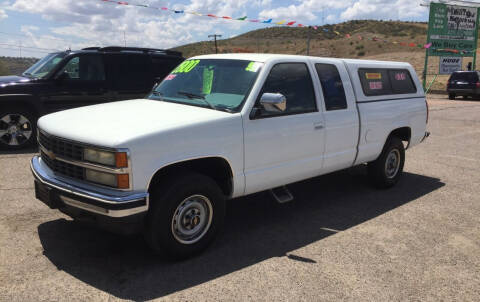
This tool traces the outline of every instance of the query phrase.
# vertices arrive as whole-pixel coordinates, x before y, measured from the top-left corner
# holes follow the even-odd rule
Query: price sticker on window
[[[187,60],[180,64],[176,69],[172,71],[172,74],[179,73],[187,73],[194,69],[198,64],[199,64],[200,60]]]
[[[374,82],[369,82],[369,86],[370,90],[381,90],[383,89],[383,85],[382,82],[378,81]]]
[[[380,73],[365,73],[366,79],[371,80],[378,80],[382,79],[382,74]]]
[[[245,69],[247,71],[253,72],[257,72],[263,65],[263,63],[257,62],[250,62]]]

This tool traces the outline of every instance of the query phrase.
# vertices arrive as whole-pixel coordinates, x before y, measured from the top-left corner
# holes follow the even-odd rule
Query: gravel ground
[[[443,96],[431,96],[429,100],[430,107],[429,140],[406,153],[405,175],[397,186],[389,190],[377,191],[367,184],[364,168],[357,168],[309,180],[290,186],[296,200],[287,204],[276,204],[265,193],[230,201],[225,231],[209,250],[197,257],[180,263],[173,263],[152,255],[140,236],[124,237],[79,225],[57,211],[49,209],[33,197],[32,177],[29,170],[29,161],[33,153],[0,154],[0,301],[82,300],[101,301],[122,299],[133,300],[159,299],[188,301],[217,300],[331,301],[338,300],[365,301],[407,300],[436,301],[479,301],[480,292],[480,101],[449,101]]]

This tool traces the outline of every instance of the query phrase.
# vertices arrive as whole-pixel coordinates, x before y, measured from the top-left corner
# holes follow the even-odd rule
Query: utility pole
[[[124,45],[126,48],[126,35],[125,31],[123,31],[124,41]]]
[[[23,42],[19,41],[19,47],[20,57],[22,57],[22,43]]]
[[[215,45],[215,49],[216,53],[218,53],[217,42],[217,37],[222,37],[222,35],[214,34],[212,35],[207,36],[210,38],[213,37],[214,39]]]
[[[309,54],[310,43],[311,37],[311,26],[308,26],[307,31],[307,49],[306,47],[307,57]]]

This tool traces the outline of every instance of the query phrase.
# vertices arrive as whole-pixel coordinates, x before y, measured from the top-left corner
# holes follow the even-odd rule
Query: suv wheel
[[[378,159],[368,164],[368,173],[374,185],[379,188],[387,188],[391,187],[397,183],[403,172],[405,158],[405,154],[403,142],[398,137],[390,137],[385,145],[383,150]]]
[[[145,232],[145,237],[149,245],[155,252],[162,253],[176,259],[184,259],[200,253],[210,244],[223,225],[225,213],[225,203],[223,193],[217,184],[210,178],[200,174],[188,173],[162,185],[151,192],[151,205]]]
[[[448,95],[449,99],[450,100],[455,100],[456,95],[453,93],[451,93]]]
[[[35,142],[36,132],[36,116],[31,112],[23,108],[12,108],[4,110],[6,109],[0,111],[0,148],[6,150],[18,150],[30,146]]]

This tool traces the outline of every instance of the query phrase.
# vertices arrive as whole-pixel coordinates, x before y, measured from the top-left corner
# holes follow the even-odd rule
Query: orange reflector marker
[[[126,152],[117,152],[116,154],[115,152],[116,162],[116,167],[119,168],[123,168],[128,167],[128,163],[127,154]]]
[[[127,174],[118,174],[117,177],[117,187],[120,189],[129,189],[129,175]]]

